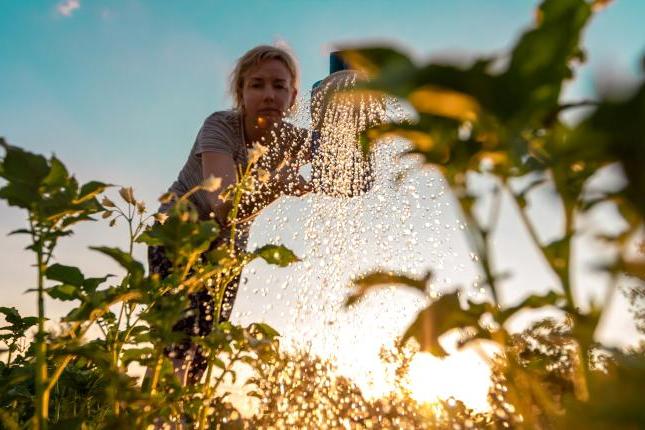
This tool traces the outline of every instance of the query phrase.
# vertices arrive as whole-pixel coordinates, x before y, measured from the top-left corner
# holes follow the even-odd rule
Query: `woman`
[[[244,170],[249,160],[251,148],[258,144],[268,149],[268,153],[261,157],[254,170],[262,173],[261,185],[252,195],[246,195],[241,204],[241,217],[250,217],[285,192],[300,195],[309,190],[306,182],[297,173],[296,157],[308,151],[302,147],[305,133],[284,122],[284,117],[295,105],[299,77],[295,61],[285,50],[270,46],[258,46],[245,53],[238,61],[231,77],[231,89],[235,105],[233,109],[214,113],[206,119],[197,136],[187,160],[169,191],[180,197],[211,176],[221,179],[220,187],[210,191],[200,191],[190,196],[202,219],[215,218],[223,228],[218,241],[227,237],[227,215],[232,205],[219,199],[220,193],[238,180],[237,173],[240,167]],[[200,349],[188,341],[167,352],[173,359],[176,372],[183,384],[199,382],[207,362]],[[212,327],[212,299],[206,290],[191,296],[191,316],[179,321],[174,329],[192,335],[207,335]],[[149,247],[148,258],[151,273],[167,276],[170,265],[161,247]],[[237,281],[228,286],[220,321],[229,319],[237,287]],[[236,249],[243,250],[246,246],[249,224],[237,225]],[[160,207],[159,212],[166,212],[172,203],[165,203]]]

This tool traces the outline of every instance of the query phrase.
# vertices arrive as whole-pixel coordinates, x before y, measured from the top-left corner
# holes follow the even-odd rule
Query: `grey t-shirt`
[[[240,112],[229,110],[216,112],[207,117],[197,135],[189,155],[177,178],[168,190],[180,196],[203,182],[204,178],[202,173],[201,154],[205,152],[212,152],[230,155],[236,164],[245,167],[247,162],[248,153],[242,137]],[[210,206],[207,200],[205,191],[198,191],[189,198],[195,204],[201,219],[208,219],[211,211]],[[167,203],[160,206],[159,212],[166,212],[173,203]]]
[[[168,190],[179,197],[203,182],[204,178],[202,173],[201,154],[208,152],[220,153],[230,155],[236,164],[245,169],[248,158],[248,152],[243,139],[241,116],[239,112],[232,110],[216,112],[207,117],[199,131],[188,157],[177,178]],[[195,204],[201,220],[211,219],[211,209],[205,191],[201,190],[193,194],[188,198]],[[236,232],[235,245],[238,250],[244,250],[247,246],[250,223],[243,223],[238,225]],[[224,228],[213,240],[230,236],[230,228]],[[160,212],[167,212],[174,202],[161,204],[158,210]]]
[[[248,161],[248,151],[243,137],[241,112],[233,110],[214,112],[206,119],[198,133],[189,155],[177,178],[168,190],[179,197],[203,182],[201,155],[206,152],[212,152],[230,155],[236,164],[242,169],[246,168]],[[285,122],[278,132],[273,132],[273,136],[267,144],[268,153],[261,158],[257,166],[267,170],[274,170],[283,160],[288,159],[297,165],[299,160],[303,159],[302,152],[306,153],[309,146],[309,133],[305,130],[294,126]],[[201,219],[210,219],[211,210],[205,191],[199,191],[189,197],[195,205]],[[236,245],[238,249],[245,249],[250,225],[250,221],[238,224],[237,228]],[[165,212],[174,204],[171,202],[160,205],[159,212]],[[230,235],[230,230],[225,229],[220,233],[220,237]],[[262,184],[256,184],[261,189]]]

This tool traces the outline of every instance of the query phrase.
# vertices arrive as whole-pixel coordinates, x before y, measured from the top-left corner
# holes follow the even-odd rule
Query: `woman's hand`
[[[295,165],[286,162],[274,171],[273,179],[274,185],[279,194],[284,194],[296,196],[301,196],[306,194],[312,190],[312,184],[299,174]]]

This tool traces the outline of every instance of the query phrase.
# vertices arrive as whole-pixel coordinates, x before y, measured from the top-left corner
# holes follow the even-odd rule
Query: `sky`
[[[301,94],[328,73],[328,53],[338,47],[365,44],[388,44],[409,52],[418,62],[430,59],[457,59],[506,52],[533,18],[536,0],[492,0],[410,1],[368,0],[250,1],[238,2],[206,0],[179,1],[103,0],[26,1],[0,0],[0,133],[8,142],[38,153],[55,154],[83,181],[93,179],[134,187],[136,195],[154,208],[156,197],[166,190],[183,164],[201,124],[210,113],[231,107],[226,82],[236,59],[253,46],[272,43],[289,45],[298,59],[301,72]],[[566,90],[568,99],[594,97],[598,78],[611,77],[633,82],[637,78],[645,46],[645,2],[638,0],[618,0],[594,17],[583,38],[590,59]],[[495,237],[500,248],[496,258],[502,268],[520,266],[522,274],[508,284],[506,298],[509,303],[553,283],[541,268],[526,265],[536,257],[535,251],[515,239],[524,233],[508,211],[502,213],[503,230]],[[446,245],[440,259],[425,248],[411,250],[421,262],[410,269],[421,272],[428,262],[441,263],[441,280],[446,286],[457,280],[470,284],[474,275],[462,235],[454,229],[455,214],[448,196],[439,202],[422,200],[423,204],[445,206],[433,216],[442,224],[452,222],[439,243]],[[34,276],[29,253],[23,252],[24,238],[4,236],[0,244],[1,306],[16,306],[25,313],[33,313],[35,300],[22,292],[33,286]],[[74,237],[62,243],[58,254],[62,264],[78,264],[90,276],[119,270],[86,248],[90,244],[125,245],[125,231],[100,225],[81,225]],[[619,344],[631,343],[636,335],[623,298],[617,297],[611,323],[605,323],[603,339]],[[249,288],[267,280],[293,280],[293,272],[268,269],[258,264],[257,275],[247,271]],[[0,232],[7,232],[23,225],[24,215],[0,202]],[[581,283],[592,285],[591,290],[601,291],[602,279],[587,269],[595,254],[581,252]],[[272,238],[271,210],[255,224],[253,235],[258,243]],[[536,199],[536,215],[548,216],[558,212],[546,196]],[[313,203],[288,200],[277,213],[297,214]],[[426,207],[408,221],[423,235],[422,226],[434,207]],[[252,297],[241,297],[240,306],[251,316],[257,308]],[[557,224],[541,226],[542,237],[556,236]],[[440,182],[416,178],[426,194]],[[49,303],[51,315],[61,315],[65,306]],[[305,253],[303,241],[289,244]],[[137,247],[137,255],[143,259],[146,250]],[[582,241],[581,248],[592,249],[593,245]],[[286,324],[278,318],[276,325]]]

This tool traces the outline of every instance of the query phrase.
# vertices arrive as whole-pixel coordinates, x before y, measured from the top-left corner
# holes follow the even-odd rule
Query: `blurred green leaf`
[[[429,352],[438,357],[443,357],[448,355],[439,342],[439,337],[448,331],[456,328],[477,327],[480,316],[463,310],[460,305],[458,295],[458,291],[441,297],[420,312],[417,316],[415,320],[406,331],[403,336],[402,341],[404,342],[411,338],[417,339],[422,351]]]
[[[74,285],[66,284],[60,284],[53,287],[47,288],[46,291],[49,296],[55,299],[66,301],[74,300],[78,298],[78,287]]]
[[[270,339],[272,339],[279,336],[279,332],[269,325],[265,323],[253,323],[250,327],[254,330],[256,330],[261,333],[265,336]]]
[[[427,284],[432,276],[431,272],[426,273],[423,277],[419,279],[389,272],[374,272],[363,276],[353,281],[353,285],[358,288],[345,300],[345,306],[351,306],[363,297],[370,291],[377,288],[389,286],[393,284],[405,285],[421,292],[425,294]]]
[[[544,295],[531,295],[516,305],[507,308],[498,313],[498,321],[501,325],[505,322],[517,312],[526,309],[532,309],[541,308],[547,306],[556,306],[563,303],[565,297],[561,294],[551,291]]]
[[[581,55],[579,45],[581,32],[591,16],[591,7],[586,0],[546,0],[541,3],[537,11],[537,24],[534,28],[524,33],[512,50],[509,67],[498,79],[504,86],[495,105],[496,110],[502,117],[509,118],[515,115],[525,121],[543,121],[549,113],[557,108],[563,82],[573,76],[571,60]]]
[[[83,290],[88,293],[92,293],[95,292],[99,285],[103,283],[109,278],[115,276],[113,275],[109,274],[105,276],[98,278],[88,278],[83,280],[82,286]]]
[[[95,197],[99,194],[103,192],[109,185],[101,182],[95,181],[90,181],[82,186],[78,194],[78,197],[72,202],[75,204],[79,204],[84,202]]]
[[[266,245],[253,251],[252,255],[258,256],[265,260],[267,263],[284,267],[295,262],[300,261],[296,255],[289,249],[281,245]]]
[[[74,286],[79,287],[83,284],[84,277],[80,270],[76,267],[62,265],[58,263],[48,267],[45,272],[46,277],[51,280],[58,281],[62,283],[67,284]]]
[[[47,176],[44,178],[43,183],[45,185],[52,188],[61,187],[65,185],[68,179],[69,174],[66,168],[62,162],[53,156],[50,161],[50,170]]]
[[[110,257],[123,267],[131,276],[135,282],[140,281],[143,277],[145,272],[144,267],[141,263],[137,261],[129,254],[117,248],[111,247],[90,247],[90,249],[100,252]]]
[[[43,179],[47,177],[50,171],[46,158],[40,155],[29,152],[17,147],[4,144],[6,154],[3,160],[2,176],[10,182],[21,184],[34,190],[38,187]]]

